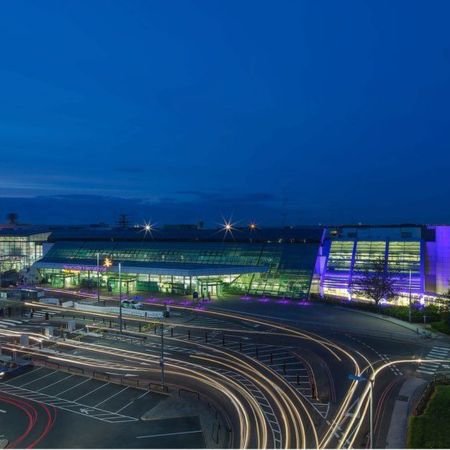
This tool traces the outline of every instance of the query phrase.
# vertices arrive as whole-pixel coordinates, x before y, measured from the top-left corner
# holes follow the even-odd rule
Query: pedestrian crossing
[[[444,346],[433,346],[432,348],[423,359],[416,372],[422,375],[434,375],[437,371],[442,369],[446,370],[450,370],[450,347]]]

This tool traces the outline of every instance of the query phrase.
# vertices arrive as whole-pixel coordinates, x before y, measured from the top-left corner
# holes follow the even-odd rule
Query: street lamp
[[[411,307],[412,309],[411,289],[411,285],[412,273],[410,268],[409,273],[409,323],[413,322],[412,321],[412,312]]]
[[[122,311],[122,295],[121,276],[121,262],[118,263],[118,267],[119,273],[118,271],[119,277],[119,328],[121,335],[123,332]]]
[[[162,322],[161,325],[161,356],[160,360],[161,374],[161,384],[164,391],[165,382],[164,377],[164,326]]]
[[[100,263],[100,256],[99,252],[96,253],[97,259],[97,301],[99,304],[100,300],[100,273],[99,275],[100,269],[99,267]]]

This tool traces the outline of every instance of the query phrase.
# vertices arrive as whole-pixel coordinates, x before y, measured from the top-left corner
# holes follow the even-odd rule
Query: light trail
[[[211,370],[188,362],[177,363],[177,361],[166,358],[167,373],[171,373],[175,376],[188,376],[184,373],[189,371],[191,380],[198,382],[200,380],[208,386],[227,396],[233,404],[238,412],[241,432],[239,448],[248,448],[253,428],[247,410],[242,403],[230,389],[225,389],[226,384],[232,385],[237,392],[246,400],[254,416],[256,431],[254,434],[258,442],[258,448],[267,448],[267,434],[266,423],[260,407],[256,400],[244,389],[239,384],[217,372]],[[69,355],[65,357],[59,356],[25,348],[10,344],[7,348],[11,350],[15,350],[19,352],[29,353],[39,356],[44,355],[50,359],[73,364],[91,367],[94,360],[87,362],[83,362],[76,358]],[[72,342],[66,340],[62,342],[58,342],[59,345],[91,351],[117,357],[117,354],[110,348],[95,344],[81,343],[77,341]],[[127,358],[136,360],[140,362],[147,360],[149,355],[143,353],[120,349],[121,353],[127,353]],[[218,383],[212,377],[204,375],[203,371],[211,372],[216,378],[220,377],[224,383]],[[144,368],[133,368],[128,366],[120,365],[123,370],[132,370],[136,372],[142,372]],[[154,357],[152,362],[148,363],[156,365],[159,359]],[[106,362],[103,368],[111,368],[110,362]],[[184,365],[189,365],[194,366],[195,370],[187,368]],[[118,369],[117,364],[113,368]],[[155,372],[160,373],[155,368]]]
[[[200,326],[195,326],[187,324],[164,322],[167,326],[182,328],[194,328],[205,330],[212,330],[225,332],[261,335],[284,336],[289,336],[305,340],[320,346],[332,355],[337,361],[342,362],[342,358],[337,354],[339,353],[349,360],[353,366],[355,375],[359,376],[361,372],[360,366],[352,354],[342,346],[332,342],[327,339],[313,333],[300,331],[294,328],[265,320],[258,319],[234,313],[214,311],[203,311],[181,306],[171,305],[171,308],[192,311],[200,314],[209,315],[257,324],[277,330],[280,332],[274,332],[250,330],[245,330],[233,328],[224,328]],[[338,428],[345,418],[346,409],[352,400],[357,387],[357,382],[352,382],[350,385],[330,426],[323,437],[318,447],[323,448],[327,446]],[[69,314],[72,312],[80,315],[97,317],[105,319],[117,320],[117,316],[109,314],[103,314],[77,310],[73,311],[63,308],[52,306],[33,303],[28,303],[28,306],[36,307],[53,310],[65,314]],[[127,321],[153,324],[157,321],[141,318],[131,317],[127,317]],[[155,306],[163,307],[165,305],[155,304]],[[97,328],[102,328],[106,329],[106,327],[97,326]],[[358,354],[362,357],[367,360],[362,354]],[[308,411],[305,405],[303,410]],[[313,420],[309,417],[310,423]],[[315,426],[312,427],[315,433]]]
[[[337,448],[342,448],[350,432],[352,427],[355,422],[358,415],[359,415],[364,403],[369,395],[371,387],[371,382],[375,382],[376,377],[382,370],[395,364],[404,364],[419,363],[419,365],[422,361],[431,362],[436,362],[443,363],[450,361],[447,359],[404,359],[400,360],[390,361],[380,366],[373,371],[369,378],[359,402],[355,410],[354,415],[349,422],[346,429],[343,433],[341,438],[339,441]],[[354,431],[355,437],[359,432],[363,424],[365,418],[365,414],[361,414],[361,418]],[[367,409],[363,410],[367,412]]]
[[[350,403],[353,399],[353,395],[358,387],[358,382],[353,380],[346,395],[332,421],[328,430],[322,439],[320,443],[319,448],[324,448],[328,445],[330,441],[337,432],[339,428],[343,425],[347,417],[347,409]],[[361,353],[355,350],[355,354],[356,353],[367,362],[368,366],[361,371],[360,372],[361,375],[367,367],[372,367],[371,362]]]

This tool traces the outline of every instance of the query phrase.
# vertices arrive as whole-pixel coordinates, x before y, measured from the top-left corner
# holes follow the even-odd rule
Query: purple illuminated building
[[[410,293],[414,300],[430,300],[449,291],[450,267],[450,226],[418,225],[399,225],[397,226],[346,226],[326,228],[317,260],[312,285],[312,292],[327,295],[351,299],[350,286],[353,278],[360,276],[375,261],[383,261],[387,272],[394,278],[396,289],[401,299],[409,298]]]

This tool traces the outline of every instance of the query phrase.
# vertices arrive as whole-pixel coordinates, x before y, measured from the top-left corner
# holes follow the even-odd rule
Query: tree
[[[350,293],[367,298],[374,301],[376,306],[378,306],[381,300],[391,301],[397,297],[397,293],[395,287],[394,288],[395,281],[385,269],[385,259],[379,259],[371,263],[366,270],[357,275],[354,274],[350,286]]]
[[[118,224],[120,228],[125,229],[129,227],[129,222],[127,214],[121,213],[119,216]]]
[[[17,225],[18,218],[18,214],[14,212],[11,212],[7,214],[7,219],[9,224],[12,225]]]

